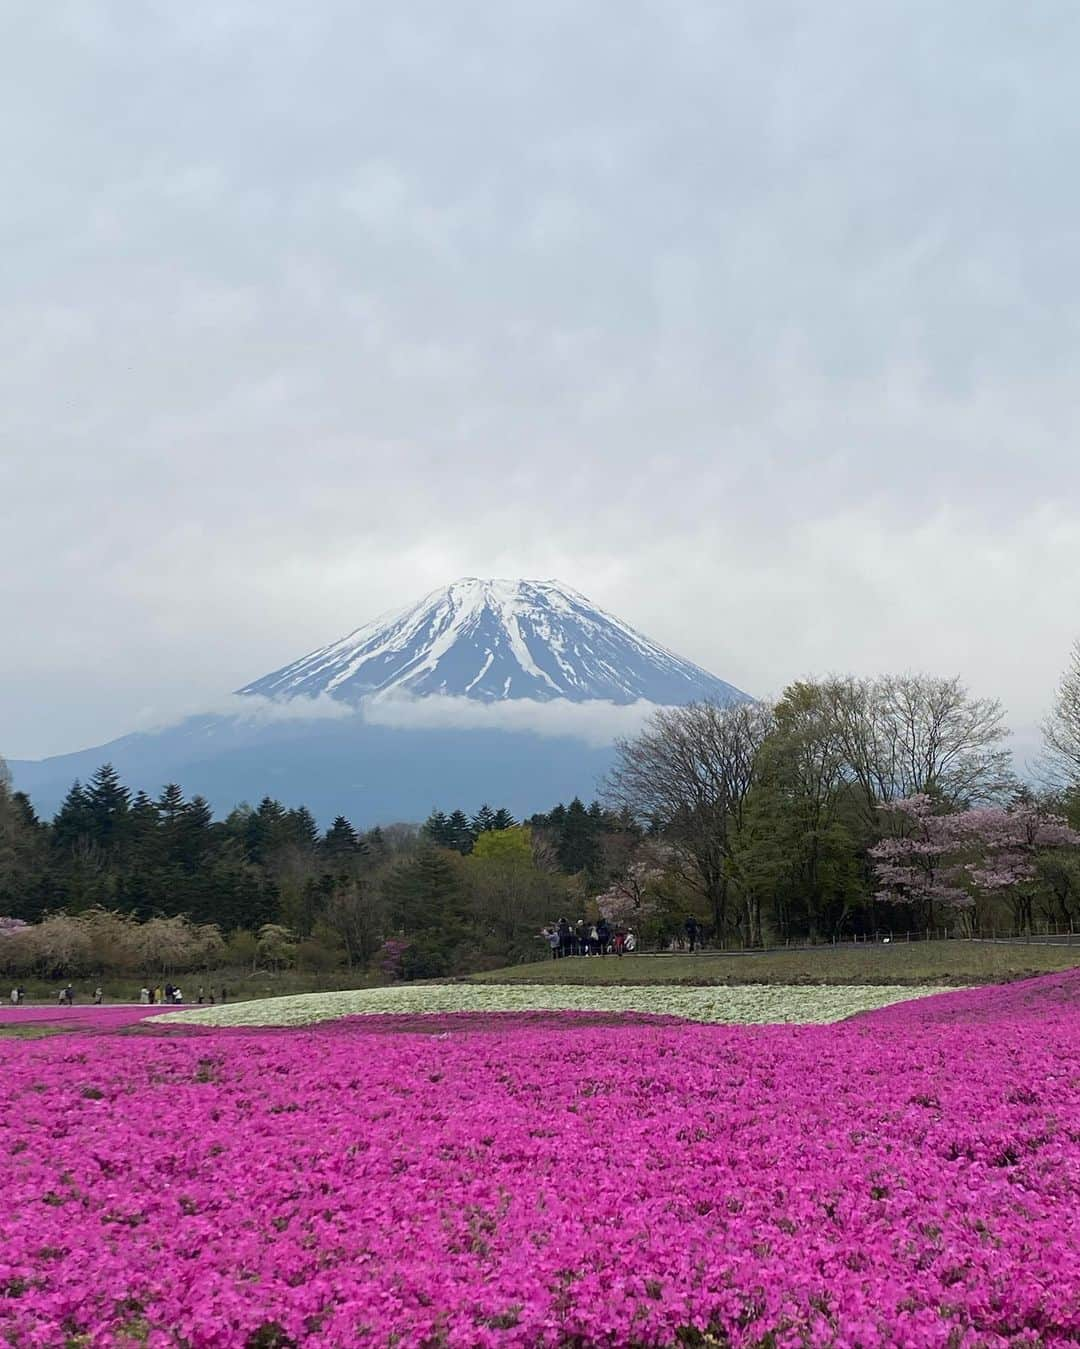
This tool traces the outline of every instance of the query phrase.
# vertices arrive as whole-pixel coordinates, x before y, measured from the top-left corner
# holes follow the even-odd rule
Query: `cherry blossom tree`
[[[664,872],[653,857],[634,860],[621,877],[614,880],[604,892],[596,896],[594,901],[601,915],[617,928],[639,929],[643,922],[655,914],[658,907],[654,896],[649,893],[650,887],[662,878]]]
[[[997,808],[972,809],[953,818],[958,840],[968,840],[979,852],[979,859],[966,863],[965,870],[976,891],[1002,896],[1009,902],[1017,929],[1030,932],[1033,925],[1034,883],[1037,879],[1039,856],[1060,850],[1080,848],[1080,834],[1059,817],[1042,813],[1036,807],[1026,804],[1008,810]]]
[[[925,793],[893,801],[880,803],[879,807],[889,825],[889,833],[869,850],[879,888],[875,898],[880,901],[913,905],[920,912],[927,926],[933,926],[936,905],[956,911],[970,910],[974,904],[973,895],[960,884],[964,874],[955,861],[956,843],[953,822],[957,817],[935,813],[935,803]]]
[[[987,806],[951,813],[939,813],[932,798],[922,794],[883,804],[879,807],[891,826],[888,835],[869,850],[879,888],[876,899],[919,907],[928,926],[934,923],[936,907],[944,906],[956,914],[970,912],[979,893],[998,896],[1009,902],[1017,928],[1031,931],[1033,891],[1040,856],[1059,849],[1080,849],[1080,834],[1057,816],[1049,815],[1026,803],[1009,808]]]

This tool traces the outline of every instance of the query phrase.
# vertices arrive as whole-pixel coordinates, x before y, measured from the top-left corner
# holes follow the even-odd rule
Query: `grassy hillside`
[[[735,954],[657,955],[551,960],[509,967],[472,976],[473,981],[484,983],[633,984],[896,984],[936,983],[958,985],[1000,982],[1080,966],[1080,940],[1072,946],[1057,946],[954,941],[828,946],[812,950]]]

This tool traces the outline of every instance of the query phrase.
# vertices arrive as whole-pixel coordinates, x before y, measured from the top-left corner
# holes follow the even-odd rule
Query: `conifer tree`
[[[471,831],[474,838],[494,828],[495,813],[488,804],[484,803],[471,821]]]
[[[249,859],[256,863],[262,863],[284,842],[283,835],[287,812],[280,802],[268,796],[262,799],[257,809],[248,816],[244,828],[244,840]]]
[[[156,804],[162,819],[165,823],[172,823],[182,812],[186,803],[182,789],[178,784],[170,783],[163,788]]]
[[[319,833],[318,826],[312,814],[306,806],[301,806],[291,810],[287,814],[285,822],[295,844],[305,850],[314,850],[319,841]]]
[[[448,833],[449,847],[465,855],[471,852],[474,841],[474,837],[467,818],[462,810],[456,809],[450,816],[448,822]]]
[[[364,834],[361,841],[362,845],[368,852],[373,862],[378,864],[386,860],[389,855],[389,849],[382,831],[378,825]]]
[[[80,838],[89,833],[90,825],[86,793],[79,780],[75,779],[53,821],[53,842],[59,848],[68,849]]]
[[[498,809],[495,813],[492,824],[492,829],[499,831],[505,830],[516,826],[516,821],[514,817],[505,807]]]
[[[598,870],[601,852],[594,826],[583,803],[576,796],[567,809],[557,837],[556,848],[560,865],[563,870],[573,874],[584,872],[591,875]]]
[[[442,810],[434,810],[422,827],[423,834],[439,847],[453,847],[449,819]]]
[[[135,867],[141,874],[155,864],[159,850],[160,815],[157,806],[145,791],[140,790],[133,798],[129,813],[128,824],[129,845],[133,855]]]
[[[461,864],[438,848],[427,844],[415,856],[397,864],[388,876],[384,887],[392,926],[410,941],[402,962],[403,973],[410,978],[434,977],[448,972],[455,963],[455,954],[467,937],[467,900],[460,873]]]
[[[189,872],[194,872],[200,867],[213,845],[211,830],[213,820],[211,807],[204,797],[196,795],[188,803],[176,823],[176,835],[173,847],[175,860]]]
[[[108,851],[112,851],[122,843],[131,803],[131,795],[128,789],[122,784],[116,771],[111,764],[105,763],[93,774],[86,790],[87,813],[92,834],[96,842]]]
[[[356,831],[346,817],[339,815],[335,819],[323,838],[321,846],[324,857],[329,860],[337,860],[343,857],[349,857],[360,851],[361,845]]]

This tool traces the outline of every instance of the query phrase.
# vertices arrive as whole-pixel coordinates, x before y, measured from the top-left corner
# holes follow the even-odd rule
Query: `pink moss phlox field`
[[[951,993],[822,1027],[596,1024],[561,1018],[478,1029],[440,1017],[429,1032],[384,1034],[356,1021],[308,1031],[87,1035],[0,1044],[0,1338],[18,1346],[146,1344],[211,1349],[250,1345],[545,1346],[922,1346],[1075,1345],[1080,1339],[1080,973],[1002,988]]]

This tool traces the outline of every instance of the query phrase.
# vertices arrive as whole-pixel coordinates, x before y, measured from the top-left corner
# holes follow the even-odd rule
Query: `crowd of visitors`
[[[174,1005],[183,1004],[185,1000],[181,989],[167,982],[162,986],[143,986],[140,990],[138,999],[139,1005]],[[60,1006],[73,1006],[75,999],[74,989],[70,983],[58,991],[57,1001]],[[11,987],[9,998],[11,1005],[20,1007],[25,1001],[26,995],[23,986]],[[215,990],[199,987],[197,998],[199,1004],[215,1004]],[[92,996],[93,1005],[99,1006],[104,1004],[103,987],[97,986]],[[220,990],[220,1000],[223,1004],[228,998],[228,990],[223,986]]]
[[[603,956],[613,954],[619,957],[636,949],[637,937],[631,928],[614,928],[604,917],[595,923],[587,923],[582,918],[572,925],[566,918],[560,918],[557,924],[544,928],[540,935],[548,943],[553,959],[575,956]]]
[[[637,949],[637,936],[631,928],[613,926],[605,917],[592,924],[580,918],[575,924],[561,917],[557,923],[542,929],[540,936],[548,945],[553,959],[575,956],[605,956],[610,953],[620,957]],[[671,939],[670,950],[689,950],[690,954],[701,948],[703,931],[697,920],[691,916],[685,920],[681,936]]]
[[[139,1003],[143,1005],[170,1004],[180,1004],[185,1001],[180,988],[168,983],[163,986],[157,986],[150,988],[144,986],[140,991]],[[196,1001],[200,1005],[206,1004],[215,1005],[215,995],[213,989],[208,990],[201,986],[198,989]],[[228,997],[228,990],[223,986],[220,990],[220,1002],[225,1003]]]

